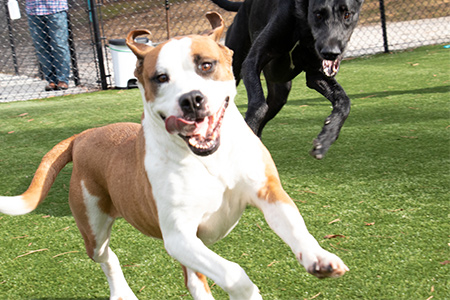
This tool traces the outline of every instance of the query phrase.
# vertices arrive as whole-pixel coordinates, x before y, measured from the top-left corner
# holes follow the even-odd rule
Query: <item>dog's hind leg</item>
[[[94,195],[87,189],[83,181],[77,184],[76,180],[71,180],[70,205],[78,227],[83,237],[88,256],[94,261],[99,263],[107,279],[110,289],[110,299],[114,300],[125,299],[138,300],[128,285],[125,279],[118,259],[114,252],[109,247],[111,228],[116,218],[107,213],[102,205],[110,199],[102,198]]]
[[[214,299],[211,293],[206,277],[202,274],[194,271],[182,265],[185,280],[185,284],[194,299],[201,299],[210,300]]]
[[[341,129],[350,112],[351,102],[344,90],[334,78],[327,77],[319,72],[310,72],[306,72],[307,85],[309,88],[314,89],[320,93],[332,103],[333,109],[331,115],[328,116],[325,121],[322,130],[314,141],[314,145],[311,151],[311,155],[318,159],[322,158],[328,150],[331,145],[338,137]]]
[[[245,120],[249,126],[257,135],[261,133],[263,127],[263,123],[267,116],[269,110],[269,106],[266,100],[262,86],[260,77],[261,73],[271,61],[277,58],[280,53],[287,53],[292,47],[291,42],[291,37],[286,35],[283,29],[295,25],[289,15],[289,11],[292,7],[291,1],[280,1],[277,13],[269,22],[258,34],[255,38],[245,60],[242,65],[242,78],[247,89],[248,103],[248,109],[246,113]],[[287,44],[285,39],[289,39]]]
[[[284,83],[274,83],[267,80],[267,86],[268,90],[267,95],[266,102],[268,106],[268,109],[262,121],[257,134],[260,138],[261,137],[263,129],[268,122],[275,117],[282,108],[287,102],[288,96],[292,86],[291,81]]]

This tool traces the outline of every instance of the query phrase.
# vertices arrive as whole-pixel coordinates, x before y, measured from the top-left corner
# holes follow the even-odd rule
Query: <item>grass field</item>
[[[282,111],[265,129],[262,138],[277,164],[284,187],[296,202],[310,231],[324,248],[338,254],[350,268],[350,272],[340,279],[319,280],[308,274],[296,261],[290,250],[267,226],[261,213],[256,208],[248,208],[235,230],[226,238],[212,247],[220,255],[241,265],[259,288],[266,299],[450,299],[450,227],[449,223],[450,127],[450,51],[439,45],[405,52],[355,59],[343,63],[338,79],[352,100],[352,111],[337,142],[332,146],[324,160],[316,161],[308,155],[313,140],[331,109],[329,103],[315,92],[307,89],[303,74],[296,78],[289,102]],[[0,299],[106,299],[109,295],[107,282],[99,266],[90,260],[85,253],[82,240],[70,212],[67,202],[71,165],[62,170],[45,202],[29,215],[14,217],[0,215]],[[139,122],[142,109],[138,90],[111,90],[102,92],[32,101],[0,104],[0,195],[20,195],[27,187],[42,156],[59,141],[88,128],[121,121]],[[120,259],[127,280],[139,299],[192,299],[184,287],[181,269],[177,263],[166,254],[161,242],[145,237],[121,219],[114,224],[111,246]],[[246,94],[241,85],[236,102],[244,113],[246,106]],[[216,299],[226,299],[224,292],[215,285],[211,288]]]

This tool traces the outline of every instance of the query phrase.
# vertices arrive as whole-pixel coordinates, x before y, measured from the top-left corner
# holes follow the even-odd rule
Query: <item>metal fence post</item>
[[[107,90],[107,85],[105,69],[104,62],[102,42],[101,37],[99,24],[98,19],[96,3],[96,0],[88,0],[89,7],[91,20],[93,28],[94,35],[95,45],[98,61],[99,70],[100,74],[100,79],[102,90]]]
[[[67,14],[68,27],[69,41],[68,39],[70,54],[72,67],[72,71],[75,85],[78,86],[80,85],[80,77],[79,73],[77,60],[75,48],[73,32],[72,28],[72,24],[69,12]]]
[[[166,21],[167,35],[167,40],[171,39],[170,38],[170,20],[169,15],[170,5],[169,0],[165,0],[166,17]]]
[[[7,24],[9,37],[10,46],[11,48],[13,61],[15,73],[15,75],[18,75],[19,74],[17,58],[15,47],[14,38],[12,32],[11,18],[10,17],[8,5],[8,0],[4,0],[5,11]]]
[[[380,17],[382,29],[383,38],[384,52],[387,53],[389,52],[387,34],[386,21],[385,8],[384,4],[384,0],[379,0]]]

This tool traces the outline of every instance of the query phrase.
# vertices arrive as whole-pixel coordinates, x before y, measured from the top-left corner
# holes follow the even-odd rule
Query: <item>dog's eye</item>
[[[155,78],[155,80],[159,83],[165,83],[169,81],[169,76],[166,74],[159,74],[161,75],[157,75]]]
[[[344,19],[347,20],[351,17],[352,14],[350,12],[346,11],[344,14]]]
[[[199,69],[201,69],[201,71],[206,72],[210,71],[212,69],[213,65],[213,64],[209,62],[206,62],[202,63],[200,66],[199,64]]]
[[[317,20],[322,20],[323,16],[322,13],[316,13],[316,15],[315,15]]]

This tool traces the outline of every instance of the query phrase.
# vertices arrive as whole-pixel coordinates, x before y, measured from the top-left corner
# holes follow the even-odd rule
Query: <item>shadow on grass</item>
[[[448,93],[450,90],[449,86],[437,86],[434,87],[418,89],[410,90],[412,89],[404,90],[378,91],[370,92],[367,93],[351,94],[348,95],[350,99],[362,99],[375,97],[379,98],[383,98],[391,96],[403,95],[408,94],[427,94]],[[318,101],[322,101],[327,99],[324,97],[315,98],[306,100],[296,99],[288,100],[287,105],[292,105],[307,104],[312,106],[317,105],[322,105],[322,103],[318,103]],[[329,103],[325,101],[324,103],[329,106]]]
[[[418,89],[410,90],[412,89],[404,90],[380,91],[375,91],[366,93],[352,94],[348,94],[349,98],[354,100],[358,99],[373,98],[371,97],[383,98],[391,96],[401,95],[408,94],[425,94],[448,93],[450,90],[449,86],[443,85],[445,86],[439,86],[427,88]],[[326,98],[322,96],[318,97],[319,98],[300,99],[296,97],[298,99],[291,99],[285,104],[293,106],[300,105],[317,106],[330,105]],[[238,108],[243,109],[247,109],[247,103],[238,105]],[[300,94],[302,93],[298,92]]]

